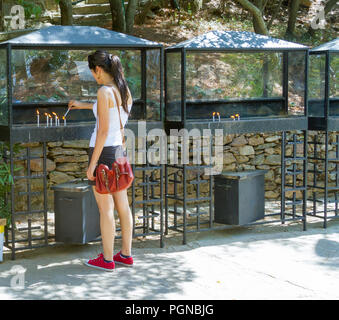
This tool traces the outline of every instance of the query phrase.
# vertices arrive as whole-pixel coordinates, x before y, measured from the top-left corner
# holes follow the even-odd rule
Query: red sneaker
[[[84,260],[84,264],[90,267],[91,267],[107,271],[113,271],[115,267],[115,265],[114,261],[110,262],[105,262],[104,259],[103,253],[100,253],[97,258],[85,261]]]
[[[114,254],[113,259],[116,264],[119,264],[124,265],[129,267],[133,266],[133,260],[132,256],[128,257],[129,258],[124,258],[120,255],[121,251],[120,251],[115,255]]]

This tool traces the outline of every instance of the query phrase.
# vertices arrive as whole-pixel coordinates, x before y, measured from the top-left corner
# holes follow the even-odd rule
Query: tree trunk
[[[130,35],[133,31],[135,15],[136,15],[137,4],[137,0],[129,0],[127,8],[125,17],[126,23],[126,32]]]
[[[170,2],[172,9],[175,9],[180,10],[180,8],[178,0],[171,0]]]
[[[297,15],[300,5],[300,0],[290,0],[289,16],[288,25],[285,36],[288,39],[293,39],[295,36],[294,32],[295,30],[295,26]]]
[[[4,31],[4,23],[3,25],[4,20],[3,5],[3,0],[0,0],[0,30],[1,32]]]
[[[195,14],[201,9],[202,5],[202,0],[184,0],[182,5],[184,10],[187,11],[190,9],[193,15],[194,14]]]
[[[72,1],[70,0],[60,0],[59,3],[60,10],[61,14],[61,25],[73,25],[72,6]]]
[[[126,32],[125,12],[125,10],[123,4],[124,1],[118,0],[109,0],[111,10],[112,18],[112,30],[124,33]]]
[[[274,21],[278,14],[278,13],[281,8],[282,2],[284,0],[279,0],[279,2],[277,6],[272,14],[271,18],[268,24],[267,23],[267,28],[269,31]]]
[[[137,24],[141,25],[144,24],[148,13],[151,9],[153,5],[153,0],[149,0],[144,6],[139,14],[138,13],[137,20]]]
[[[325,4],[324,13],[325,11],[325,15],[331,11],[335,6],[337,4],[338,0],[330,0]]]
[[[253,16],[253,23],[254,29],[256,33],[265,35],[269,35],[269,33],[264,20],[263,17],[261,10],[256,6],[248,0],[236,0],[238,3],[242,5],[242,7],[249,11]],[[263,2],[260,0],[259,0],[261,4]]]

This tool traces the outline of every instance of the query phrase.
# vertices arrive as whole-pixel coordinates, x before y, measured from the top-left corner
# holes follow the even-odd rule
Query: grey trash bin
[[[56,242],[75,243],[83,244],[95,240],[100,234],[100,217],[96,201],[91,186],[88,185],[87,180],[77,180],[53,186],[54,194],[55,229],[55,238]]]
[[[265,208],[265,201],[264,176],[267,170],[257,170],[253,171],[233,172],[223,172],[219,175],[214,175],[214,221],[217,223],[233,225],[243,225],[264,218]]]

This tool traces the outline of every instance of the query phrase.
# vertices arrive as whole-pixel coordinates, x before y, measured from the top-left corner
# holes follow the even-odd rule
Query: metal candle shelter
[[[173,130],[188,129],[186,131],[210,129],[213,137],[215,129],[222,129],[224,135],[231,134],[281,132],[281,211],[275,215],[279,218],[275,220],[283,223],[289,220],[303,220],[303,228],[306,229],[306,213],[307,159],[306,150],[308,119],[307,108],[307,80],[309,48],[306,46],[249,32],[227,31],[212,31],[165,49],[165,127],[167,134]],[[174,230],[183,233],[183,243],[186,243],[187,232],[226,228],[227,226],[216,226],[213,221],[212,199],[213,176],[203,178],[202,172],[208,164],[200,165],[177,164],[173,165],[168,164],[165,169],[166,185],[165,184],[166,230]],[[188,175],[197,177],[192,182],[196,191],[196,197],[188,198],[187,189],[187,181]],[[209,193],[204,195],[200,192],[203,182],[209,185]],[[212,115],[219,111],[221,121],[213,121]],[[300,143],[303,148],[302,156],[297,153],[297,147]],[[292,147],[292,155],[286,156],[286,147]],[[298,173],[304,177],[301,185],[297,180]],[[174,208],[167,209],[169,201],[174,201]],[[296,213],[297,205],[301,208],[301,216]],[[302,192],[302,199],[297,199],[296,194]],[[287,183],[287,176],[292,176],[292,182]],[[210,208],[206,210],[200,209],[205,206]],[[212,138],[210,143],[211,149],[213,144]],[[188,211],[189,205],[193,211]],[[174,184],[170,189],[169,183]],[[182,204],[183,210],[178,209]]]
[[[47,193],[47,142],[56,141],[89,139],[95,125],[95,120],[91,110],[74,110],[67,115],[67,120],[56,126],[54,122],[47,124],[43,115],[55,112],[60,119],[68,110],[68,101],[72,99],[95,102],[98,87],[88,67],[87,56],[97,50],[102,49],[119,56],[122,62],[127,80],[134,99],[132,111],[125,129],[130,129],[138,137],[138,121],[142,120],[146,125],[146,133],[153,128],[163,128],[162,99],[163,47],[158,43],[93,26],[50,26],[10,40],[0,43],[0,139],[8,144],[8,148],[3,155],[10,165],[12,175],[15,183],[22,179],[27,181],[27,189],[18,192],[13,186],[7,201],[11,209],[11,227],[7,229],[5,245],[12,250],[13,260],[17,250],[27,249],[47,245],[53,236],[48,230]],[[142,183],[134,183],[131,189],[133,221],[139,218],[142,224],[133,229],[133,236],[159,234],[162,247],[162,197],[154,197],[154,188],[159,187],[162,195],[162,187],[163,165],[154,166],[147,163],[140,165],[133,165],[135,173],[141,169]],[[43,148],[42,152],[43,170],[39,173],[33,173],[29,162],[35,158],[41,159],[40,155],[32,155],[30,146],[19,155],[15,155],[14,145],[18,143],[42,142]],[[32,191],[33,182],[39,179],[43,181],[43,206],[38,208],[32,205],[32,199],[40,193]],[[14,207],[18,197],[26,197],[26,210],[17,212]],[[24,171],[19,174],[14,171],[14,161],[25,161],[27,165]],[[21,230],[15,230],[17,217],[27,217],[27,226]],[[135,195],[138,188],[142,188],[143,200],[137,201]],[[138,206],[143,208],[143,215],[136,218],[136,210]],[[35,222],[37,216],[42,217],[44,222],[42,226]],[[16,237],[16,231],[22,232],[27,236]],[[41,232],[38,237],[33,234],[37,229]],[[153,175],[158,174],[161,178],[158,182]],[[36,109],[41,116],[38,121]],[[154,219],[158,220],[156,228]]]
[[[308,172],[310,176],[309,183],[309,198],[313,204],[313,208],[307,213],[311,216],[322,219],[324,228],[326,228],[328,219],[334,219],[339,217],[338,199],[339,185],[339,136],[336,131],[339,131],[339,38],[338,38],[310,50],[309,76],[308,93],[309,99],[308,103],[309,107],[309,127],[310,133],[309,142],[309,153],[308,158],[310,163]]]

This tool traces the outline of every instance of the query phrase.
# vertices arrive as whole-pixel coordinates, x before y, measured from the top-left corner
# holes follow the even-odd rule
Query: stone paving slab
[[[322,229],[322,223],[313,223],[306,231],[302,231],[301,222],[287,225],[267,225],[246,227],[237,227],[225,230],[194,233],[188,235],[188,245],[182,245],[182,237],[174,233],[166,238],[166,248],[159,248],[159,240],[133,241],[133,253],[136,265],[132,268],[117,266],[112,274],[84,266],[81,259],[95,257],[101,250],[100,244],[74,245],[60,245],[18,253],[15,261],[10,260],[10,255],[6,253],[4,262],[0,264],[0,299],[141,299],[145,300],[170,299],[193,299],[216,300],[223,299],[339,299],[339,221],[330,221],[327,229]],[[24,271],[24,283],[20,283],[16,269]],[[121,240],[116,240],[116,251],[120,248]],[[11,283],[17,285],[11,288]]]

